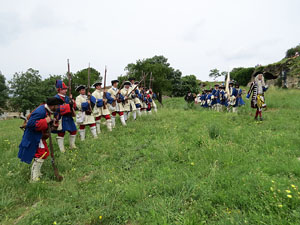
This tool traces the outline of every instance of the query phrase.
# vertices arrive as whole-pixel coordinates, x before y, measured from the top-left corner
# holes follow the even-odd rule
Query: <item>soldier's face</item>
[[[259,80],[262,80],[262,74],[259,74],[258,77]]]
[[[81,95],[84,95],[86,93],[85,89],[81,89],[80,92]]]
[[[67,91],[67,89],[59,89],[59,94],[66,95]]]
[[[129,87],[129,85],[125,85],[125,88],[128,89]]]
[[[96,88],[98,90],[100,90],[101,89],[101,85],[97,85]]]
[[[114,82],[113,87],[117,88],[118,84],[119,83],[115,83]]]

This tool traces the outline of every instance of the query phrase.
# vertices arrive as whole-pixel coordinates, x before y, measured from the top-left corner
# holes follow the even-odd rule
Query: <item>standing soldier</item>
[[[142,95],[141,95],[139,87],[137,87],[135,91],[135,94],[136,96],[134,100],[139,117],[140,116],[142,115],[141,106],[142,108],[142,103],[141,101]],[[135,83],[136,86],[140,84],[139,83],[137,80]]]
[[[146,93],[145,92],[145,88],[141,86],[139,88],[140,95],[141,107],[141,113],[143,114],[147,114],[147,105],[145,99],[146,99],[145,97]]]
[[[220,112],[221,110],[221,106],[220,102],[221,104],[220,96],[221,98],[220,93],[219,84],[216,84],[214,85],[215,87],[212,92],[213,99],[212,100],[212,108],[217,111]]]
[[[111,104],[113,101],[114,100],[108,92],[102,91],[101,92],[101,87],[102,83],[101,82],[97,82],[92,85],[97,89],[91,94],[96,98],[96,105],[94,108],[93,114],[95,118],[96,123],[97,133],[100,134],[101,132],[100,124],[101,122],[101,117],[104,117],[106,120],[107,129],[110,131],[112,131],[112,121],[111,119],[109,110],[107,105],[105,104],[107,103]],[[104,99],[104,92],[106,97]]]
[[[64,83],[64,82],[60,80],[56,80],[56,88],[58,93],[55,97],[62,100],[64,102],[63,104],[59,106],[59,108],[54,115],[59,121],[59,126],[57,130],[58,135],[57,138],[58,145],[61,152],[65,152],[64,141],[65,132],[67,131],[70,133],[69,144],[70,149],[72,149],[76,148],[75,142],[77,130],[73,117],[75,114],[76,105],[73,99],[70,99],[67,95],[66,97],[67,89],[68,88]]]
[[[94,138],[98,138],[97,137],[96,125],[94,116],[92,115],[93,109],[96,103],[96,101],[95,97],[90,95],[90,93],[89,92],[87,97],[86,92],[86,90],[84,85],[79,85],[76,89],[76,90],[80,95],[76,97],[76,104],[79,111],[78,112],[76,117],[77,121],[76,121],[80,126],[79,130],[81,141],[85,140],[85,126],[89,124],[91,132]]]
[[[130,84],[131,100],[129,97],[128,101],[130,105],[130,111],[128,114],[128,120],[130,116],[130,113],[131,111],[133,115],[133,119],[136,120],[136,114],[137,110],[135,102],[135,100],[137,97],[136,92],[135,92],[137,88],[137,85],[135,83],[135,78],[129,78]]]
[[[151,106],[151,108],[153,108],[155,112],[156,114],[157,112],[157,106],[154,100],[158,98],[157,97],[156,95],[152,90],[152,88],[150,88],[149,91],[150,98],[152,99]]]
[[[245,103],[242,97],[242,93],[243,93],[241,88],[240,88],[238,83],[236,83],[235,86],[235,88],[237,92],[237,104],[239,107],[245,105]]]
[[[122,103],[125,97],[120,94],[120,90],[118,89],[118,85],[119,81],[117,80],[112,80],[111,83],[112,83],[112,87],[108,90],[108,92],[114,100],[110,105],[109,108],[111,112],[112,116],[112,125],[113,129],[115,126],[115,122],[116,114],[118,113],[120,117],[120,120],[123,126],[126,126],[126,124],[124,116],[124,108]]]
[[[30,164],[34,158],[31,170],[31,181],[35,182],[39,180],[41,176],[41,168],[44,161],[49,155],[49,151],[46,140],[51,134],[48,133],[48,126],[50,126],[50,122],[52,121],[51,116],[58,109],[60,104],[61,105],[65,103],[62,100],[54,97],[47,99],[46,104],[43,104],[38,107],[30,114],[27,122],[25,125],[25,130],[19,148],[18,156],[22,162]]]
[[[133,101],[135,97],[135,95],[136,94],[132,93],[131,84],[129,81],[127,81],[124,83],[124,87],[121,89],[120,94],[125,97],[124,98],[123,104],[124,110],[125,121],[127,121],[129,118],[130,113]],[[133,114],[135,120],[136,118],[136,108],[134,104],[133,104],[134,106],[135,114]]]
[[[254,81],[252,82],[249,90],[247,95],[247,99],[249,99],[251,94],[252,94],[251,102],[251,106],[252,108],[256,108],[255,120],[257,120],[259,114],[261,122],[262,120],[262,108],[265,108],[266,106],[265,102],[264,93],[265,92],[267,91],[268,87],[269,86],[265,85],[263,74],[262,72],[259,72],[255,73],[256,76]]]

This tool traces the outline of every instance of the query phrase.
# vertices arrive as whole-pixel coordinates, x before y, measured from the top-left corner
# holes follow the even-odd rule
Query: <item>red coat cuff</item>
[[[39,119],[41,120],[37,120],[35,124],[35,128],[38,132],[39,131],[47,130],[48,126],[46,119]]]
[[[60,114],[63,115],[67,114],[71,112],[71,109],[69,104],[63,104],[65,105],[60,105]]]

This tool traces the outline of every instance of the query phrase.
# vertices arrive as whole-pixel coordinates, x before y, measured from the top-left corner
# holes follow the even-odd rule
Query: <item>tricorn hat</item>
[[[92,86],[96,88],[96,86],[102,85],[102,82],[98,81],[96,82],[92,85]]]
[[[126,85],[130,85],[132,84],[128,81],[125,81],[124,83],[124,87]]]
[[[62,99],[54,97],[49,97],[51,98],[47,98],[46,103],[47,105],[51,106],[56,105],[60,105],[64,104],[64,101]]]
[[[87,88],[83,85],[80,85],[74,90],[78,92],[81,90]]]
[[[129,81],[136,80],[134,77],[131,77],[130,79],[129,77]]]
[[[111,82],[112,86],[114,83],[119,83],[119,80],[112,80]]]

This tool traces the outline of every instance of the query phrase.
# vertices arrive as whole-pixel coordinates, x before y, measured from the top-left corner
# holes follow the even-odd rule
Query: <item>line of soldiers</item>
[[[238,107],[245,105],[245,103],[242,97],[243,92],[238,83],[230,82],[229,83],[229,89],[228,94],[225,90],[225,86],[223,85],[215,84],[213,89],[203,90],[202,94],[198,94],[194,100],[196,104],[201,104],[201,107],[215,110],[219,112],[226,108],[228,111],[237,112]]]
[[[76,116],[76,122],[79,127],[80,140],[84,142],[86,134],[86,126],[89,126],[93,137],[96,139],[101,132],[101,119],[105,118],[107,130],[111,132],[116,126],[116,118],[118,113],[122,125],[126,126],[131,115],[135,121],[137,116],[148,115],[152,114],[152,110],[157,111],[157,107],[154,100],[156,96],[151,89],[139,86],[139,82],[135,82],[135,78],[130,78],[129,81],[124,82],[122,87],[118,89],[119,80],[111,80],[112,86],[109,90],[103,90],[101,86],[102,82],[96,82],[92,85],[96,90],[92,93],[86,93],[86,86],[80,85],[75,89],[79,94],[74,101],[71,96],[66,96],[68,88],[60,79],[56,81],[57,94],[53,97],[47,99],[46,103],[39,106],[29,115],[26,122],[23,127],[25,128],[23,137],[19,147],[18,157],[24,162],[30,164],[33,159],[33,164],[31,170],[31,181],[35,182],[39,180],[41,176],[41,167],[44,161],[49,155],[49,150],[46,141],[50,135],[49,130],[49,126],[56,127],[51,133],[57,133],[57,142],[61,152],[65,152],[65,148],[64,141],[66,132],[69,132],[69,149],[76,149],[75,143],[77,134],[77,127],[74,120]]]

